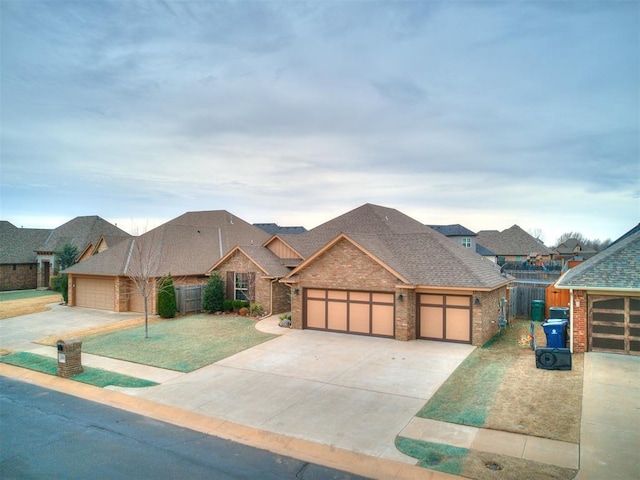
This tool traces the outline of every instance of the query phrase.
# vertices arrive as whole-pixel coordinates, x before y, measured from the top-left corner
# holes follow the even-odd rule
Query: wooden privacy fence
[[[544,284],[528,284],[515,282],[510,290],[509,313],[509,318],[531,318],[531,302],[534,300],[545,300],[545,290],[548,285]]]
[[[175,287],[176,295],[176,300],[179,313],[184,314],[192,312],[202,312],[202,301],[205,285],[192,285],[190,286],[179,286]]]

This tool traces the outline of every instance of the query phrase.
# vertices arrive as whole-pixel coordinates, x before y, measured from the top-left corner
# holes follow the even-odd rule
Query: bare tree
[[[143,298],[144,310],[145,338],[148,338],[148,322],[149,298],[153,295],[160,266],[161,258],[161,251],[159,245],[156,241],[154,230],[143,235],[134,238],[131,244],[125,268],[125,273],[134,287],[134,290]]]

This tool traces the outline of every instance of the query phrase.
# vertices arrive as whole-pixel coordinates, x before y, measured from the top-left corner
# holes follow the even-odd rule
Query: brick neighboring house
[[[172,274],[175,287],[207,283],[207,271],[236,246],[249,247],[254,244],[261,245],[269,239],[269,234],[224,210],[212,211],[188,212],[138,237],[134,237],[65,270],[69,275],[69,305],[103,309],[120,312],[127,311],[144,312],[144,300],[129,277],[140,263],[145,264],[152,287],[163,275]],[[156,313],[156,291],[153,287],[148,306],[151,313]]]
[[[460,243],[463,247],[471,249],[471,250],[493,262],[497,262],[497,257],[495,253],[481,245],[477,242],[477,234],[463,226],[459,224],[454,224],[450,225],[427,225],[455,242]]]
[[[549,263],[553,258],[553,251],[547,247],[540,241],[526,232],[517,225],[513,226],[500,232],[496,230],[485,230],[477,232],[477,243],[495,253],[498,259],[500,265],[511,262],[520,263]]]
[[[29,289],[35,289],[38,285],[38,263],[36,255],[36,251],[46,240],[52,231],[51,229],[19,228],[7,221],[0,221],[0,291],[5,291]]]
[[[570,302],[571,347],[574,352],[596,351],[640,355],[640,223],[602,251],[566,272],[555,284],[555,288],[569,290]]]

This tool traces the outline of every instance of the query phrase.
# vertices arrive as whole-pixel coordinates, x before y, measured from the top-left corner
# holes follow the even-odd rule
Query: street
[[[242,445],[226,440],[196,432],[32,385],[0,377],[0,476],[4,479],[74,478],[91,479],[117,479],[128,478],[156,480],[166,478],[211,479],[358,479],[362,477]]]

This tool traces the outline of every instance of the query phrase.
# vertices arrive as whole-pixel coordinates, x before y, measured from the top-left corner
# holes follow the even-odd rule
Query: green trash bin
[[[532,300],[531,305],[531,320],[536,321],[542,322],[544,319],[545,304],[544,300]]]

